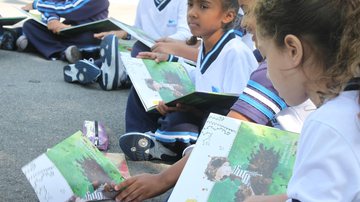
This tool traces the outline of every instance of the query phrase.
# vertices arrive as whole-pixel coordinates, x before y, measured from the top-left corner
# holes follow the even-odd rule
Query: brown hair
[[[239,5],[238,0],[222,0],[222,6],[224,11],[228,11],[229,10],[234,9],[235,15],[233,21],[229,23],[224,25],[223,29],[226,30],[228,30],[234,28],[237,22],[237,15],[239,11]]]
[[[296,36],[313,50],[313,54],[324,65],[318,65],[324,68],[320,70],[324,75],[313,82],[324,82],[327,88],[326,92],[317,92],[323,100],[324,99],[337,96],[344,88],[350,79],[356,77],[360,77],[360,0],[295,0],[258,0],[255,12],[258,27],[257,30],[260,35],[264,37],[270,37],[274,39],[276,44],[280,48],[284,46],[284,40],[285,36],[291,34]]]

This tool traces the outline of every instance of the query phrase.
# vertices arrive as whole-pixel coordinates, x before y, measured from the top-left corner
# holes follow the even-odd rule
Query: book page
[[[147,112],[148,111],[156,107],[160,100],[161,101],[168,102],[191,93],[195,90],[194,84],[193,84],[184,67],[179,63],[169,62],[165,62],[157,63],[152,60],[144,60],[136,58],[132,58],[129,54],[121,53],[121,59],[132,82],[134,87],[143,103],[144,106]]]
[[[37,158],[30,163],[23,167],[22,170],[26,177],[29,181],[35,191],[40,202],[52,201],[56,202],[57,201],[62,202],[66,201],[72,197],[73,193],[65,178],[64,178],[60,172],[56,167],[45,154],[43,154]]]
[[[151,48],[155,43],[155,39],[148,35],[142,30],[133,26],[128,25],[120,21],[113,18],[111,18],[113,23],[117,25],[120,28],[128,33],[133,37],[145,44],[147,46]]]
[[[238,120],[231,118],[215,114],[211,114],[206,122],[195,147],[173,191],[169,201],[207,201],[211,202],[226,201],[243,201],[248,197],[254,195],[266,195],[286,193],[287,184],[292,174],[292,168],[295,161],[295,157],[298,134],[252,123]],[[192,188],[187,190],[186,186],[191,182]]]
[[[25,19],[27,16],[21,12],[16,8],[12,6],[10,6],[6,4],[0,3],[0,25],[12,25],[17,23]]]
[[[40,192],[39,190],[37,180],[34,181],[32,175],[37,174],[36,170],[30,168],[39,167],[42,162],[38,160],[33,161],[23,168],[23,171],[28,178],[36,192],[43,194],[41,190],[46,189],[46,195],[57,196],[58,191],[52,192],[51,186],[52,187],[55,181],[58,190],[68,190],[69,186],[73,193],[70,201],[74,201],[78,198],[89,200],[101,200],[110,198],[117,193],[107,192],[109,185],[113,183],[117,184],[123,181],[124,177],[120,173],[117,167],[108,159],[79,131],[48,150],[43,156],[46,156],[48,160],[47,162],[50,166],[44,168],[51,168],[51,170],[58,170],[57,177],[61,176],[62,181],[66,183],[57,183],[56,179],[52,179],[52,181],[43,181]],[[39,200],[44,201],[44,196],[40,195]],[[69,197],[68,191],[64,197],[64,198]],[[43,177],[41,175],[35,179]],[[67,186],[63,185],[67,183],[68,185]],[[45,197],[46,200],[49,197]]]

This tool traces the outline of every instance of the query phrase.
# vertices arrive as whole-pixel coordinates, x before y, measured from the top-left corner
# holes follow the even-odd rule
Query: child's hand
[[[64,24],[58,20],[52,20],[50,21],[49,21],[47,25],[48,29],[49,30],[53,32],[54,34],[58,34],[62,29],[67,28],[72,26],[70,25],[68,25]]]
[[[121,39],[125,39],[127,37],[127,33],[125,31],[121,30],[116,30],[118,31],[111,31],[98,33],[94,34],[94,38],[101,39],[102,39],[106,36],[112,34],[113,34],[119,38]]]
[[[147,59],[151,59],[158,63],[163,61],[167,61],[169,56],[170,55],[162,53],[148,52],[140,52],[137,56],[137,58]]]
[[[23,10],[28,11],[33,10],[33,3],[29,3],[24,6],[20,8]]]
[[[117,185],[113,188],[118,191],[122,190],[115,198],[116,201],[125,201],[123,202],[132,201],[142,201],[149,198],[159,195],[165,192],[168,188],[162,179],[159,179],[159,175],[153,174],[142,174],[140,175],[134,176],[129,178],[123,182],[118,185]]]
[[[178,111],[180,110],[176,107],[170,107],[166,105],[163,101],[160,101],[156,108],[157,110],[160,114],[164,115],[170,112]]]

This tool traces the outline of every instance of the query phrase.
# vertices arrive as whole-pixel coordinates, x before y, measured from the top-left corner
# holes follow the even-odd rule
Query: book
[[[27,16],[23,14],[24,13],[18,11],[15,7],[0,3],[0,26],[13,25],[25,19],[26,19]]]
[[[111,189],[110,183],[117,184],[125,180],[116,166],[102,153],[79,131],[67,138],[44,153],[23,167],[22,168],[23,172],[35,191],[40,202],[45,201],[74,201],[80,199],[88,201],[108,199],[113,198],[118,193]]]
[[[287,184],[292,174],[292,170],[295,160],[296,148],[299,134],[248,122],[242,121],[212,113],[207,120],[194,148],[170,196],[169,201],[207,201],[211,202],[224,201],[243,201],[248,197],[252,195],[262,195],[281,194],[286,193]]]
[[[109,31],[118,30],[120,29],[119,26],[114,23],[114,19],[112,18],[106,18],[108,19],[104,19],[78,25],[62,29],[59,33],[61,35],[71,36],[72,35],[81,33],[86,32],[90,32],[97,33]]]
[[[0,17],[0,26],[7,25],[13,25],[27,18],[25,17]]]
[[[33,19],[34,20],[38,23],[46,27],[47,27],[47,23],[43,22],[42,19],[41,15],[42,15],[39,11],[35,10],[26,11],[21,9],[22,8],[17,8],[18,11],[24,15],[29,19]]]
[[[210,107],[220,107],[229,108],[235,103],[238,98],[238,94],[207,92],[200,92],[195,90],[195,86],[190,77],[185,67],[181,63],[175,62],[165,62],[157,63],[153,60],[134,58],[127,53],[120,53],[121,61],[124,66],[141,101],[146,111],[154,111],[160,100],[163,101],[169,106],[174,106],[178,103],[180,103],[194,106],[200,109],[207,109]]]

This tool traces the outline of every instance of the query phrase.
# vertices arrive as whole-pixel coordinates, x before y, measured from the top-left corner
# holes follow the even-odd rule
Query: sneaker
[[[28,46],[28,40],[26,36],[25,35],[21,35],[16,41],[16,44],[18,51],[25,51],[25,50]]]
[[[67,47],[64,52],[65,58],[70,64],[73,64],[81,59],[82,57],[80,50],[74,45]]]
[[[100,56],[102,60],[102,67],[101,65],[102,76],[99,81],[100,87],[104,90],[113,90],[122,87],[123,82],[126,82],[127,76],[125,69],[119,57],[120,57],[118,49],[118,38],[114,35],[107,35],[102,41],[100,45]]]
[[[7,31],[4,31],[2,36],[1,39],[0,46],[1,44],[1,49],[8,50],[15,50],[15,43],[17,38],[17,34],[16,31],[9,30],[5,30]]]
[[[90,60],[80,60],[74,64],[71,64],[64,66],[63,72],[64,70],[64,80],[67,82],[73,83],[74,82],[78,82],[82,84],[88,84],[93,83],[97,80],[101,73],[100,69],[95,65],[93,59],[88,59]]]
[[[132,132],[124,134],[120,137],[119,142],[120,147],[125,155],[129,157],[132,161],[140,161],[157,160],[155,159],[166,161],[175,161],[179,159],[177,154],[173,152],[167,148],[161,143],[155,139],[151,132],[143,133]]]

